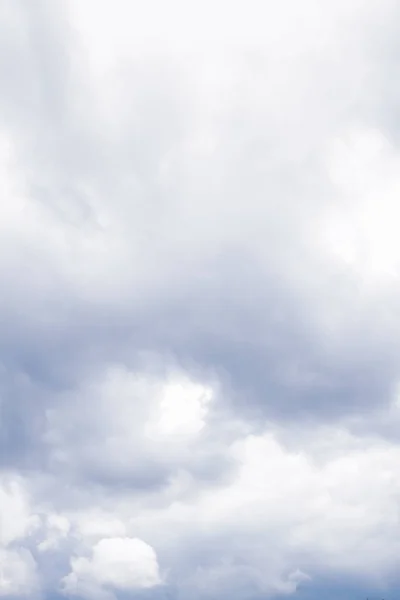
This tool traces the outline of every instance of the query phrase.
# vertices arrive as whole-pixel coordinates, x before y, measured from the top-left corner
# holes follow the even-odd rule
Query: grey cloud
[[[346,216],[346,201],[330,179],[325,162],[328,141],[355,119],[384,131],[398,149],[393,59],[398,47],[393,3],[370,4],[372,16],[358,8],[335,29],[327,16],[321,23],[327,44],[312,30],[309,43],[300,38],[291,48],[240,50],[215,50],[215,58],[198,70],[199,59],[156,50],[116,63],[102,81],[93,75],[80,37],[68,15],[68,3],[8,2],[0,20],[1,133],[14,144],[10,171],[19,188],[6,199],[18,209],[0,216],[2,297],[0,303],[1,400],[0,405],[0,463],[3,468],[20,469],[31,481],[35,497],[62,511],[118,502],[130,497],[142,507],[171,508],[170,481],[183,472],[188,478],[173,498],[188,508],[210,491],[228,486],[238,475],[238,465],[227,452],[239,430],[262,435],[269,428],[285,429],[285,439],[308,447],[295,428],[346,427],[362,437],[375,433],[398,443],[389,407],[398,381],[397,280],[385,289],[369,292],[356,271],[333,258],[318,238],[319,216],[341,203]],[[132,427],[134,466],[127,458],[125,446],[114,462],[106,452],[111,418],[97,421],[98,399],[84,388],[87,381],[100,380],[111,364],[160,380],[177,365],[199,381],[218,380],[218,401],[210,408],[206,429],[199,442],[170,459],[143,442],[141,428],[146,420],[140,410],[150,396],[139,397]],[[272,530],[269,552],[250,556],[256,539],[233,529],[203,537],[189,521],[176,532],[176,546],[142,526],[142,533],[153,537],[162,564],[171,566],[171,579],[163,589],[136,592],[138,597],[187,596],[215,593],[243,598],[278,593],[300,561],[297,556],[269,571],[265,567],[284,538]],[[60,549],[44,558],[27,542],[47,583],[46,596],[55,598],[57,582],[67,574],[76,543],[68,539]],[[47,441],[50,408],[58,416],[60,439],[52,444]],[[319,582],[298,588],[308,598],[330,586]],[[207,89],[207,69],[217,80]],[[319,571],[312,553],[310,571]],[[109,398],[110,405],[117,406],[117,394]],[[356,593],[364,589],[357,579]]]

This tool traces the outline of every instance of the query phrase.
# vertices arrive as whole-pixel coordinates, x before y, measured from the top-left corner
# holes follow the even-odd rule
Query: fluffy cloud
[[[141,540],[133,538],[110,538],[100,540],[93,548],[91,559],[85,557],[73,558],[71,562],[72,572],[64,579],[64,588],[68,594],[85,596],[86,594],[98,596],[97,587],[110,586],[119,590],[134,590],[138,588],[149,588],[161,583],[156,555],[152,547]]]
[[[25,545],[25,540],[36,530],[40,523],[37,515],[33,514],[27,492],[22,481],[15,477],[3,475],[0,479],[0,596],[8,597],[12,596],[31,595],[38,590],[39,582],[36,569],[36,563],[29,550]]]
[[[31,514],[31,509],[28,497],[23,485],[23,482],[14,477],[3,475],[0,481],[0,544],[6,546],[17,540],[27,536],[37,525],[37,517]]]
[[[23,549],[19,551],[0,548],[0,596],[11,597],[15,596],[20,597],[30,596],[37,591],[38,583],[38,579],[36,571],[36,564],[32,556],[28,551]]]
[[[399,189],[398,87],[396,83],[398,6],[390,0],[281,2],[213,3],[64,0],[8,0],[0,7],[0,185],[4,201],[0,203],[0,591],[3,596],[154,597],[166,594],[174,598],[233,597],[241,600],[304,593],[309,598],[326,593],[333,577],[343,589],[397,585],[399,475],[399,374],[397,197]]]
[[[71,572],[64,580],[63,592],[85,596],[124,588],[124,580],[132,581],[132,589],[158,583],[155,556],[151,547],[156,549],[161,569],[165,572],[164,585],[173,587],[178,584],[184,594],[197,597],[228,593],[238,598],[250,598],[254,593],[271,595],[291,593],[300,585],[311,585],[312,581],[328,574],[359,579],[378,587],[384,579],[391,579],[396,572],[399,543],[396,531],[400,485],[398,473],[399,451],[397,445],[378,438],[361,438],[339,429],[329,428],[316,434],[309,433],[307,440],[300,443],[301,451],[290,450],[279,439],[279,432],[270,430],[258,435],[241,433],[226,449],[233,465],[228,478],[217,486],[200,486],[197,481],[195,494],[190,479],[172,479],[163,493],[140,496],[129,488],[122,492],[109,486],[106,492],[92,489],[92,498],[82,498],[79,511],[67,510],[64,518],[69,520],[71,536],[60,552],[72,551]],[[147,549],[142,562],[140,552],[132,551],[136,546]],[[70,505],[70,499],[64,497],[58,501]],[[93,504],[102,505],[103,509],[93,509]]]

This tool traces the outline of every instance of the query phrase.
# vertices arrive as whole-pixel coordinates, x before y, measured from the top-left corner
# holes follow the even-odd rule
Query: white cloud
[[[286,448],[272,432],[241,436],[225,450],[236,464],[229,480],[217,487],[198,489],[196,495],[182,496],[179,492],[152,500],[150,496],[139,497],[126,491],[123,495],[109,490],[107,495],[96,495],[92,508],[69,514],[75,558],[71,560],[71,572],[64,580],[65,593],[83,596],[91,596],[115,588],[156,585],[160,578],[154,547],[163,570],[169,570],[166,584],[178,581],[183,593],[200,597],[229,592],[233,597],[247,597],[250,588],[268,596],[294,592],[299,584],[310,581],[324,573],[350,575],[373,585],[395,574],[399,549],[397,526],[399,517],[400,479],[397,468],[400,458],[398,445],[373,438],[358,438],[341,429],[332,428],[311,433],[301,442],[301,452]],[[105,509],[94,508],[94,502]],[[144,538],[151,546],[143,543]]]
[[[161,393],[161,398],[158,405],[153,420],[144,428],[150,437],[166,436],[170,438],[173,436],[194,436],[200,432],[205,425],[205,419],[207,414],[208,404],[212,398],[212,390],[198,384],[183,381],[178,383],[167,383]]]
[[[39,579],[36,567],[36,563],[29,550],[25,546],[26,540],[40,525],[39,517],[33,513],[29,498],[22,479],[12,474],[5,474],[0,472],[0,596],[30,596],[39,589]]]
[[[14,476],[0,474],[0,546],[6,546],[11,543],[27,536],[38,526],[38,517],[31,512],[31,508],[28,496],[21,480]]]
[[[0,548],[0,597],[4,596],[6,598],[15,596],[19,597],[30,597],[37,591],[39,579],[36,568],[36,564],[30,553],[25,549],[18,550],[4,549]]]
[[[93,546],[91,558],[77,557],[71,560],[72,571],[63,581],[64,591],[69,595],[85,595],[88,590],[95,591],[97,587],[101,590],[102,586],[109,586],[117,590],[131,591],[140,588],[150,588],[160,584],[161,580],[156,555],[152,547],[141,540],[136,538],[107,538],[99,541]]]
[[[332,151],[329,157],[329,172],[339,192],[339,200],[336,206],[336,215],[329,214],[328,226],[333,250],[344,261],[351,266],[365,283],[378,287],[384,292],[388,285],[396,284],[399,269],[398,258],[399,247],[397,225],[399,211],[397,199],[400,188],[399,166],[400,156],[380,131],[366,129],[347,132],[332,143]]]

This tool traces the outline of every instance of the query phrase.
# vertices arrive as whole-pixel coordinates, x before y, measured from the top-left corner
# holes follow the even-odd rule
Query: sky
[[[18,600],[255,600],[283,598],[365,600],[397,599],[400,589],[400,84],[400,3],[391,0],[35,0],[1,0],[0,15],[0,598]]]

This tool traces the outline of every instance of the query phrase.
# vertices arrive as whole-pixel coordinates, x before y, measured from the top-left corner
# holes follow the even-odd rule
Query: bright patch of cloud
[[[199,433],[205,427],[205,418],[207,414],[208,405],[212,398],[212,390],[199,385],[194,384],[189,381],[180,383],[167,383],[162,391],[160,395],[160,400],[157,409],[157,416],[146,427],[149,436],[186,436],[190,437]]]
[[[19,539],[26,537],[38,524],[38,518],[31,514],[31,509],[28,497],[21,481],[10,476],[4,475],[0,477],[0,545],[6,546]]]
[[[336,215],[329,214],[328,229],[328,238],[331,242],[333,251],[348,264],[368,283],[372,283],[376,286],[394,283],[399,276],[399,246],[397,225],[400,212],[398,201],[400,189],[400,178],[399,174],[400,156],[381,132],[374,130],[362,129],[349,132],[333,142],[331,154],[329,158],[329,171],[333,181],[338,189],[339,197],[336,207]]]
[[[77,557],[71,560],[71,572],[63,581],[65,594],[84,596],[90,591],[89,597],[101,591],[103,586],[125,591],[132,591],[139,588],[150,588],[161,583],[156,554],[151,546],[139,539],[133,538],[107,538],[101,540],[93,546],[91,558]]]

